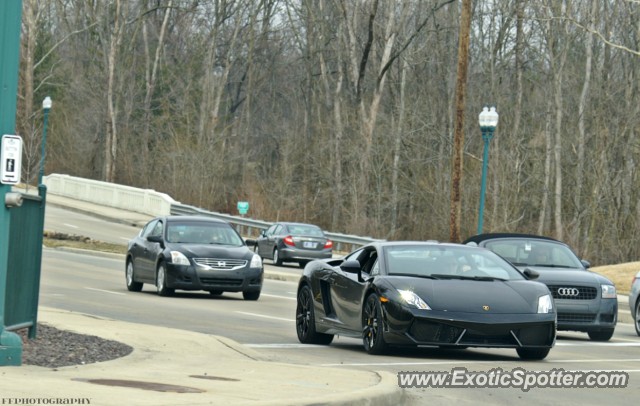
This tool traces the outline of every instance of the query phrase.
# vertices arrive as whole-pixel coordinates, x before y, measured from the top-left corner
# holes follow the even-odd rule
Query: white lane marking
[[[275,295],[273,295],[262,293],[261,296],[265,296],[270,297],[279,298],[291,300],[296,300],[296,298],[287,297]]]
[[[66,296],[63,294],[44,294],[42,295],[55,296]]]
[[[556,342],[556,346],[640,346],[640,342],[626,342],[622,343],[614,342],[605,342],[607,343],[599,342]]]
[[[522,363],[522,360],[516,360],[492,361],[450,361],[428,362],[415,362],[393,363],[364,363],[342,364],[314,364],[320,366],[388,366],[421,365],[437,365],[460,364],[484,364],[515,363]],[[640,359],[602,359],[600,360],[545,360],[544,363],[581,363],[579,362],[588,363],[611,362],[640,362]]]
[[[126,295],[126,294],[118,292],[116,292],[105,290],[98,289],[87,287],[85,287],[85,289],[97,291],[114,294],[121,295]]]
[[[65,223],[62,223],[65,225],[73,228],[77,228],[76,229],[80,227],[73,225]]]
[[[282,318],[263,315],[252,313],[238,311],[234,311],[237,313],[254,316],[259,317],[267,318],[272,319],[280,320],[282,321],[295,322],[295,320]]]
[[[132,239],[130,238],[124,237],[120,237],[120,238],[128,241]]]
[[[245,346],[253,348],[329,348],[329,346],[325,345],[302,344],[242,344]]]
[[[295,292],[285,292],[287,293],[297,295],[297,293]]]

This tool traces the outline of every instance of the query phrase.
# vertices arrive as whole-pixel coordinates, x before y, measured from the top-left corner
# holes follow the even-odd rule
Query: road
[[[365,353],[359,340],[339,337],[329,346],[312,346],[300,344],[296,336],[294,320],[296,283],[266,280],[259,302],[243,301],[241,294],[229,294],[213,297],[204,292],[177,292],[175,297],[166,298],[156,296],[154,287],[146,285],[141,293],[127,292],[124,280],[124,265],[121,261],[46,249],[43,256],[43,269],[40,303],[45,306],[88,313],[131,322],[169,327],[225,336],[259,351],[274,361],[377,371],[381,370],[397,373],[401,371],[446,371],[462,366],[471,371],[487,371],[498,366],[507,371],[517,367],[535,371],[557,368],[580,371],[603,370],[627,371],[630,375],[629,387],[623,389],[533,389],[528,392],[515,389],[408,389],[407,405],[423,405],[431,402],[439,405],[460,404],[522,405],[529,404],[634,404],[640,396],[640,340],[632,325],[619,324],[613,339],[606,343],[590,342],[585,334],[560,332],[557,345],[543,362],[522,362],[512,349],[489,350],[475,349],[446,351],[434,348],[407,349],[397,350],[387,356],[370,356]],[[128,227],[67,213],[63,210],[48,210],[53,216],[46,224],[70,224],[78,227],[77,234],[87,235],[100,233],[114,241]],[[300,269],[294,266],[276,267],[268,263],[265,268],[300,273]]]

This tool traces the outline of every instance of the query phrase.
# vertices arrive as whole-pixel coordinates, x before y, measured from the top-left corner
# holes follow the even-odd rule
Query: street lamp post
[[[484,142],[484,150],[483,167],[479,215],[478,230],[478,234],[482,234],[483,222],[484,207],[486,184],[486,179],[488,160],[489,141],[490,141],[497,125],[499,116],[494,106],[489,110],[488,106],[485,106],[479,116],[479,122],[481,129]]]
[[[44,111],[44,123],[43,134],[42,147],[40,168],[39,175],[39,180],[38,184],[42,184],[43,179],[45,152],[46,136],[47,122],[49,111],[52,106],[52,101],[50,97],[46,96],[42,103]]]

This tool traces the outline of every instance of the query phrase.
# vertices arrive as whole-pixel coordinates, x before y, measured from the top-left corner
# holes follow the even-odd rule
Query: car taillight
[[[295,246],[295,244],[291,236],[288,236],[284,238],[284,240],[285,244],[293,246]]]
[[[325,249],[328,248],[332,248],[333,244],[331,240],[328,239],[324,247]]]

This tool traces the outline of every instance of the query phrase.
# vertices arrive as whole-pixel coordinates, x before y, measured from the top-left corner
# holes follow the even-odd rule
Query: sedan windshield
[[[243,241],[237,232],[230,225],[223,223],[189,222],[180,223],[178,222],[171,222],[168,224],[167,237],[167,241],[171,243],[198,244],[216,244],[223,245],[240,246],[244,245]]]
[[[501,239],[487,242],[485,246],[512,263],[517,266],[532,266],[566,268],[584,268],[576,255],[568,248],[564,245],[551,241],[518,239]]]
[[[399,275],[424,277],[440,279],[481,280],[521,280],[525,278],[512,265],[490,251],[479,249],[471,249],[463,247],[426,245],[409,245],[405,246],[391,246],[385,248],[387,267],[389,275]]]

